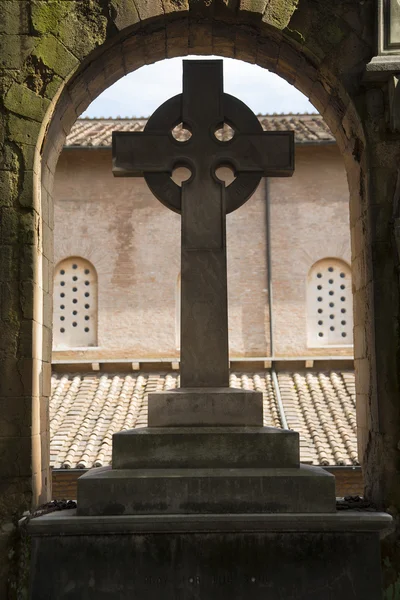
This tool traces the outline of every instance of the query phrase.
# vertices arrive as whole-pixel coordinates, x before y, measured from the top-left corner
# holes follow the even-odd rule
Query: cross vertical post
[[[143,176],[155,196],[170,209],[181,214],[181,388],[149,395],[148,423],[152,427],[218,425],[262,425],[262,393],[229,388],[228,306],[227,301],[226,214],[242,206],[256,189],[263,176],[291,176],[294,169],[294,132],[264,132],[257,118],[248,107],[239,100],[223,92],[222,60],[183,61],[183,93],[170,99],[152,114],[143,132],[122,132],[113,134],[113,172],[115,176]],[[226,188],[216,175],[218,167],[228,165],[234,170],[236,180]],[[173,169],[185,165],[191,172],[191,177],[179,187],[170,179]],[[215,133],[226,121],[234,130],[233,138],[228,141],[219,139]],[[186,141],[176,140],[172,134],[173,128],[180,123],[192,133]]]
[[[224,184],[216,179],[207,161],[196,161],[192,179],[182,185],[181,256],[181,387],[228,387],[229,379],[227,292],[227,281]],[[222,62],[214,62],[212,66],[204,62],[191,63],[185,60],[183,76],[182,116],[184,125],[189,128],[200,144],[203,139],[205,146],[209,138],[223,121],[222,98]]]

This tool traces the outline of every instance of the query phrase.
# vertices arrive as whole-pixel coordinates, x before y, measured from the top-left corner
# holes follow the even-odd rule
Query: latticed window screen
[[[60,262],[55,269],[54,278],[54,293],[53,304],[54,308],[53,321],[53,345],[55,349],[93,346],[97,345],[97,274],[93,265],[88,261],[79,257],[71,257]]]
[[[307,312],[308,346],[326,346],[353,345],[353,322],[352,299],[351,272],[348,264],[338,259],[324,259],[314,264],[309,273],[307,285]]]

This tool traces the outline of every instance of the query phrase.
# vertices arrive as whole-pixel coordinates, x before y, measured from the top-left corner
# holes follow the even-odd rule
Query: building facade
[[[141,178],[113,178],[111,166],[111,130],[141,130],[146,122],[138,120],[80,120],[73,128],[58,163],[55,181],[55,258],[53,359],[152,359],[179,358],[180,244],[180,217],[160,204]],[[229,289],[229,341],[231,358],[271,358],[271,334],[275,357],[352,356],[352,311],[348,188],[342,158],[330,132],[319,115],[260,117],[265,129],[296,129],[296,166],[293,178],[265,179],[249,201],[227,218],[228,285]]]

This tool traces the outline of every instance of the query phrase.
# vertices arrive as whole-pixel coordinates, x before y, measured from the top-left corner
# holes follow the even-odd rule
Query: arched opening
[[[366,188],[361,183],[364,179],[363,160],[364,139],[361,126],[354,107],[339,81],[335,80],[335,89],[331,85],[335,77],[329,74],[330,82],[325,87],[318,83],[318,68],[309,57],[305,48],[302,53],[296,45],[279,33],[280,39],[286,50],[280,54],[279,60],[274,54],[275,48],[269,37],[271,29],[260,30],[256,36],[244,33],[235,40],[235,56],[273,70],[292,83],[308,96],[315,106],[319,108],[336,139],[346,163],[351,195],[350,208],[352,226],[355,227],[362,212],[361,204],[364,200],[359,193]],[[124,32],[124,36],[117,36],[113,44],[99,50],[86,60],[61,93],[50,120],[43,147],[42,158],[42,198],[52,204],[52,186],[56,163],[67,134],[77,117],[96,96],[123,75],[149,62],[149,57],[145,50],[146,44],[157,49],[151,60],[159,60],[167,56],[167,49],[156,44],[164,30],[160,22],[160,28],[148,32],[142,37]],[[230,27],[220,27],[208,47],[193,45],[190,49],[190,53],[215,54],[217,40],[230,40]],[[365,250],[362,239],[354,238],[353,260],[365,260]],[[358,302],[365,302],[366,280],[363,273],[357,280]],[[218,55],[231,56],[231,51],[218,46]],[[49,240],[51,236],[51,229],[44,228],[43,237]],[[45,314],[45,323],[49,326],[52,315]],[[184,56],[189,50],[179,50],[178,54]]]

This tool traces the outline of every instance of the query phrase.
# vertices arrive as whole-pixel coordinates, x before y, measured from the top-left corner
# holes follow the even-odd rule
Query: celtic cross
[[[291,176],[294,169],[294,132],[264,132],[256,116],[243,102],[223,92],[223,68],[221,60],[200,60],[196,61],[183,61],[183,92],[161,105],[150,118],[143,132],[113,132],[113,172],[115,176],[143,176],[155,196],[170,209],[181,214],[181,388],[229,388],[229,378],[226,242],[225,238],[226,214],[240,207],[254,192],[262,177]],[[180,187],[170,179],[174,168],[185,166],[191,171],[191,177]],[[219,166],[229,166],[234,170],[235,180],[227,187],[215,176]],[[171,132],[180,122],[192,134],[187,141],[177,141]],[[214,134],[225,122],[233,128],[234,136],[228,141],[222,141]]]

